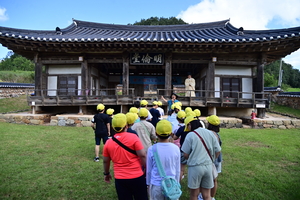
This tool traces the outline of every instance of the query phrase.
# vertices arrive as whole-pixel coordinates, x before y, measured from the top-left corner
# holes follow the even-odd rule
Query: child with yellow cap
[[[112,160],[113,164],[114,173],[116,192],[117,190],[118,199],[148,199],[146,182],[144,173],[141,167],[146,165],[146,153],[142,144],[139,138],[134,134],[126,132],[127,128],[127,120],[126,115],[122,113],[117,113],[112,120],[112,126],[116,132],[112,139],[109,139],[104,146],[103,150],[104,182],[110,183],[112,177],[110,174],[110,163]]]
[[[188,186],[190,190],[190,199],[197,199],[201,188],[201,190],[203,199],[211,199],[211,190],[214,186],[214,166],[213,161],[219,156],[221,149],[217,139],[212,132],[204,128],[202,128],[200,122],[194,116],[190,116],[185,119],[185,131],[189,132],[186,137],[182,146],[181,149],[184,153],[184,156],[187,160],[188,172]]]
[[[150,114],[151,112],[152,118],[150,122],[154,125],[152,126],[156,127],[156,125],[158,122],[160,117],[161,117],[160,113],[157,109],[158,107],[158,103],[157,101],[153,101],[153,106],[149,111]]]
[[[112,121],[114,110],[115,109],[110,108],[106,110],[106,114],[109,116],[110,130],[110,136],[109,137],[113,136],[115,132],[113,128],[112,127]]]
[[[165,172],[166,176],[170,176],[175,179],[179,182],[180,178],[180,151],[178,147],[172,143],[168,142],[168,139],[172,132],[172,126],[170,122],[166,120],[162,120],[157,123],[156,130],[156,134],[158,138],[158,143],[155,144],[148,149],[147,158],[146,181],[146,183],[149,187],[149,191],[150,199],[161,200],[167,199],[162,192],[161,181],[162,183],[162,178],[160,175],[157,164],[154,157],[154,149],[158,153],[160,161]]]
[[[94,161],[96,162],[100,161],[99,160],[100,142],[102,138],[103,144],[105,144],[108,138],[109,135],[110,137],[110,126],[109,119],[108,115],[104,113],[105,107],[103,104],[98,104],[97,107],[98,114],[94,115],[94,116],[91,121],[92,122],[91,127],[94,129],[95,133],[95,144],[96,142],[95,149],[95,156]]]
[[[220,130],[220,121],[219,117],[215,115],[212,115],[206,118],[206,119],[208,122],[208,127],[207,129],[212,131],[218,140],[220,147],[222,144],[222,142],[219,134]],[[222,163],[222,152],[220,152],[219,156],[215,159],[214,163],[218,173],[221,173]],[[214,186],[211,190],[211,196],[213,200],[216,194],[217,188],[218,187],[217,176],[214,180]]]

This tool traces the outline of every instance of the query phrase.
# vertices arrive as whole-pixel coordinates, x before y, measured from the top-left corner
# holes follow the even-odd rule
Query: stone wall
[[[300,99],[299,95],[298,97],[280,96],[277,96],[277,100],[276,103],[278,103],[280,105],[288,106],[295,109],[300,109]]]
[[[3,98],[17,97],[21,95],[25,95],[27,90],[29,89],[26,88],[0,88],[0,99]],[[32,91],[33,93],[33,90]]]
[[[48,114],[0,114],[0,122],[15,123],[20,124],[39,125],[62,126],[85,127],[90,127],[91,125],[92,115],[62,115],[52,116]],[[219,117],[221,122],[220,127],[223,128],[259,128],[257,129],[272,128],[285,129],[300,128],[300,119],[278,119],[274,120],[266,119],[253,119],[255,120],[248,119],[226,118]],[[204,117],[200,119],[204,121],[207,127],[207,122]]]

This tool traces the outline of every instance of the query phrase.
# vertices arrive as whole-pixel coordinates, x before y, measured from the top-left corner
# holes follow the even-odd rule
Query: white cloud
[[[294,68],[298,69],[300,72],[300,50],[297,51],[287,56],[283,59],[285,63],[291,64],[293,67]]]
[[[273,29],[287,28],[297,26],[300,24],[300,1],[298,0],[244,0],[202,0],[198,4],[190,6],[187,10],[181,11],[177,17],[182,19],[188,23],[201,23],[219,21],[229,19],[231,24],[237,28],[242,27],[246,30],[265,30],[269,27]],[[293,53],[285,59],[285,62],[293,65],[293,67],[300,69],[300,55],[299,50]]]
[[[6,13],[6,9],[5,8],[1,8],[0,6],[0,21],[4,21],[8,20],[8,15]]]
[[[242,26],[247,30],[255,30],[266,29],[270,23],[275,21],[277,26],[299,26],[300,20],[300,11],[299,13],[300,1],[298,0],[284,0],[286,1],[278,0],[242,0],[244,1],[236,0],[204,0],[199,3],[195,5],[191,6],[186,10],[181,12],[177,17],[180,18],[189,23],[198,23],[218,21],[228,19],[230,19],[230,23],[234,26],[238,28]]]

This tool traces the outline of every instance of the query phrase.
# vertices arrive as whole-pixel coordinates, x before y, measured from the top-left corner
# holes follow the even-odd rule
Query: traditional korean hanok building
[[[152,100],[161,99],[162,94],[167,99],[173,91],[180,95],[179,99],[184,105],[200,109],[204,115],[213,114],[231,116],[250,116],[252,109],[257,109],[258,116],[263,117],[265,109],[269,103],[269,99],[264,93],[264,66],[268,63],[279,59],[299,49],[300,45],[300,27],[284,29],[252,31],[234,27],[228,20],[209,23],[178,25],[147,26],[105,24],[74,20],[72,24],[66,28],[58,28],[49,31],[27,30],[12,28],[0,27],[0,43],[14,52],[33,60],[35,64],[35,94],[28,97],[28,102],[37,110],[42,111],[88,113],[95,110],[97,103],[103,103],[108,107],[113,107],[118,112],[126,112],[136,100],[147,99],[151,105]],[[188,72],[191,73],[196,82],[195,97],[185,96],[184,82]]]

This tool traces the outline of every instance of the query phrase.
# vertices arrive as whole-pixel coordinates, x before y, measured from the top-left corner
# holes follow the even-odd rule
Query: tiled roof
[[[33,88],[35,87],[34,84],[24,83],[14,83],[4,82],[0,82],[0,88]]]
[[[53,27],[53,31],[30,30],[0,27],[0,37],[11,38],[15,38],[20,40],[48,42],[117,42],[115,41],[124,42],[174,42],[197,43],[246,43],[272,41],[296,37],[300,38],[300,27],[284,29],[264,30],[243,30],[241,31],[230,24],[229,20],[225,20],[217,22],[193,24],[177,25],[142,26],[138,25],[121,25],[97,23],[74,20],[72,24],[58,32]]]
[[[300,92],[281,92],[276,96],[290,97],[300,97]]]
[[[277,91],[278,92],[283,90],[279,87],[281,86],[276,86],[278,87],[264,87],[264,91],[267,92],[273,92]]]

